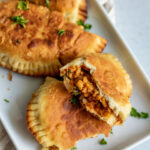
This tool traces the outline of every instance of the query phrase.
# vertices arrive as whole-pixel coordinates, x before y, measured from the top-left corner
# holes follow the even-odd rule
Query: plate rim
[[[14,139],[13,141],[13,139],[8,129],[6,128],[8,127],[4,127],[8,125],[5,124],[5,121],[3,121],[3,117],[0,116],[0,119],[1,123],[7,134],[13,144],[13,146],[17,149],[15,150],[19,150],[15,141]]]
[[[102,5],[99,0],[94,0],[103,14],[107,21],[114,31],[115,33],[121,41],[124,47],[125,47],[132,59],[136,64],[136,65],[140,71],[140,72],[145,79],[149,86],[150,86],[150,79],[146,72],[145,71],[143,67],[137,58],[134,53],[129,46],[126,41],[123,37],[121,33],[119,31],[115,25],[116,24],[113,24],[108,15],[108,14]],[[133,142],[130,144],[126,146],[125,145],[123,149],[130,149],[135,147],[150,139],[150,133],[149,133],[143,137],[139,138],[137,141]]]

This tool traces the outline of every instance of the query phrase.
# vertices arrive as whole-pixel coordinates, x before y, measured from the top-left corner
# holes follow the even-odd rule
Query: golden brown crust
[[[88,111],[100,118],[104,120],[111,125],[113,125],[118,119],[121,125],[127,118],[130,113],[131,109],[131,105],[129,99],[131,95],[132,89],[132,84],[129,76],[117,58],[110,54],[104,54],[92,53],[76,59],[68,64],[62,68],[61,69],[61,75],[65,77],[64,82],[65,86],[70,93],[72,93],[76,94],[76,87],[80,92],[83,105],[86,109]],[[89,95],[86,91],[90,91],[92,88],[91,84],[87,85],[88,82],[84,83],[81,83],[83,78],[82,76],[83,74],[89,76],[91,80],[91,83],[95,83],[96,88],[97,86],[99,96],[97,97],[97,103],[95,102],[96,98],[92,97],[91,99],[91,96],[94,92],[93,93],[93,89]],[[103,115],[101,110],[100,109],[99,111],[100,107],[95,107],[100,104],[99,101],[102,104],[103,99],[100,98],[104,98],[108,105],[110,109],[106,109],[109,113],[109,115]],[[77,85],[77,80],[81,80],[80,84],[84,90],[81,92]],[[80,71],[82,67],[84,68],[88,68],[88,73],[84,74],[85,73]],[[75,68],[80,68],[78,69],[73,69]],[[88,87],[91,87],[91,88],[88,89]],[[75,78],[74,80],[71,78]],[[89,101],[86,100],[90,99]]]
[[[81,4],[79,5],[78,14],[77,21],[80,20],[81,20],[85,21],[87,18],[87,12],[88,14],[87,9],[87,0],[81,0]]]
[[[106,45],[106,40],[99,36],[99,38],[97,38],[97,35],[89,33],[90,32],[82,32],[78,37],[74,43],[74,46],[71,47],[67,49],[67,48],[63,50],[60,51],[60,59],[63,64],[67,64],[68,63],[75,58],[86,55],[86,54],[93,53],[93,51],[98,53],[102,52],[101,49],[103,49]],[[94,42],[91,42],[92,41]]]
[[[108,136],[110,132],[111,127],[109,125],[102,121],[97,119],[81,108],[77,105],[74,105],[70,103],[71,96],[66,90],[62,82],[57,80],[53,78],[48,77],[45,82],[40,88],[33,96],[27,107],[27,122],[28,128],[44,148],[47,148],[53,145],[57,146],[60,150],[67,150],[71,149],[75,145],[78,140],[83,139],[89,137],[93,137],[100,133],[105,135]]]
[[[87,17],[87,4],[86,0],[68,0],[70,1],[66,0],[51,0],[50,3],[50,7],[49,5],[50,10],[55,11],[53,10],[61,12],[65,18],[66,19],[71,22],[76,23],[77,23],[78,20],[82,20],[85,21]],[[46,6],[46,1],[44,0],[29,0],[29,1],[39,5]]]
[[[110,54],[92,54],[85,57],[85,59],[92,65],[96,67],[96,69],[93,73],[92,75],[94,79],[98,84],[104,93],[110,96],[115,98],[116,100],[123,96],[123,97],[127,97],[121,102],[125,104],[129,102],[128,99],[131,95],[132,89],[132,84],[129,76],[117,58]]]
[[[61,62],[65,63],[68,61],[62,61],[65,59],[71,60],[77,56],[81,56],[85,53],[89,53],[87,48],[90,44],[93,52],[97,51],[101,52],[106,44],[106,40],[96,35],[91,34],[84,31],[81,27],[72,23],[67,22],[64,18],[61,13],[53,11],[51,13],[46,7],[29,4],[29,10],[24,10],[20,11],[17,7],[18,1],[10,1],[8,2],[0,2],[0,55],[4,55],[8,57],[6,62],[6,60],[1,58],[0,65],[22,73],[28,75],[34,75],[32,76],[41,75],[58,75],[58,69],[61,65]],[[13,21],[9,18],[12,16],[21,16],[30,21],[26,24],[26,28],[24,28],[19,25],[13,24]],[[8,63],[15,59],[16,63],[22,66],[25,64],[25,70],[18,68],[11,63],[7,64]],[[65,34],[59,37],[58,33],[59,28],[65,30]],[[42,68],[43,66],[47,67],[51,66],[50,70],[47,71]],[[85,43],[83,49],[80,44],[75,44],[78,43]],[[34,66],[39,66],[40,73],[37,68],[33,70]],[[89,43],[84,42],[90,38]],[[89,34],[89,38],[85,35]],[[80,39],[81,35],[84,38]],[[73,46],[75,48],[73,51]],[[73,53],[73,58],[71,53]],[[20,40],[20,43],[17,41]],[[75,49],[79,49],[78,51]]]

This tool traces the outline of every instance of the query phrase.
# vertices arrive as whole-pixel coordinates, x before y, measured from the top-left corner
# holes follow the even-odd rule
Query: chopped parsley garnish
[[[145,119],[149,117],[148,113],[142,112],[140,113],[134,108],[133,107],[130,113],[130,116],[140,118],[138,119],[142,118]]]
[[[103,138],[100,142],[101,145],[106,145],[107,143],[107,141]]]
[[[112,135],[113,133],[112,128],[110,132]]]
[[[148,113],[142,112],[141,113],[141,118],[148,118],[149,117]]]
[[[137,112],[138,111],[134,108],[133,107],[130,113],[131,116],[140,118],[140,114],[141,113]]]
[[[85,30],[90,30],[92,27],[92,25],[90,24],[85,24],[84,27]]]
[[[8,103],[9,103],[9,100],[8,99],[4,99],[5,102]]]
[[[29,10],[28,3],[28,1],[20,0],[17,7],[19,10]]]
[[[77,104],[77,100],[78,102],[77,97],[74,97],[69,101],[73,104]]]
[[[77,150],[77,147],[74,147],[70,150]]]
[[[84,26],[84,22],[81,20],[80,20],[76,23],[78,23],[78,25]]]
[[[61,29],[59,30],[58,31],[58,35],[61,36],[63,35],[65,31]]]
[[[85,23],[81,20],[80,19],[77,23],[79,24],[77,25],[80,25],[84,27],[84,30],[88,30],[92,28],[92,25],[90,24],[83,24]]]
[[[20,44],[21,44],[21,40],[17,40],[17,43]]]
[[[46,5],[49,9],[50,3],[50,1],[48,0],[46,0]]]
[[[26,25],[24,25],[30,21],[23,18],[25,17],[21,16],[11,16],[11,20],[14,21],[14,24],[19,24],[23,27],[24,27],[25,29]]]

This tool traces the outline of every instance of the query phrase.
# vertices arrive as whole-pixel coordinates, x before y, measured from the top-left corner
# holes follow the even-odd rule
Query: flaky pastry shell
[[[111,112],[111,115],[104,117],[100,116],[95,110],[96,109],[92,107],[86,102],[85,101],[86,105],[84,106],[87,110],[101,119],[105,120],[108,124],[112,125],[117,124],[121,124],[126,120],[130,113],[131,109],[131,105],[129,99],[131,95],[132,89],[132,83],[129,76],[121,64],[116,57],[115,57],[111,54],[99,54],[93,53],[76,59],[61,68],[61,74],[63,74],[64,78],[64,83],[69,92],[74,93],[74,89],[79,88],[74,86],[76,84],[71,82],[76,82],[82,78],[80,76],[79,79],[76,76],[76,80],[73,81],[69,78],[72,77],[72,71],[69,69],[73,66],[82,66],[88,68],[88,76],[92,79],[92,83],[90,83],[90,84],[94,83],[96,86],[101,97],[99,102],[103,102],[105,98],[105,100],[108,104],[105,103],[104,105],[108,105],[109,109],[109,115]],[[84,90],[86,84],[85,82],[82,89]],[[83,84],[83,81],[81,81],[81,84]],[[95,97],[93,100],[97,99]],[[65,74],[62,72],[66,72]],[[84,102],[84,100],[81,101]],[[91,96],[90,94],[89,97]]]
[[[59,81],[53,78],[47,77],[45,82],[32,97],[27,107],[27,124],[28,128],[42,146],[44,148],[50,148],[51,146],[55,146],[60,150],[69,150],[73,147],[74,147],[77,141],[81,139],[84,139],[89,137],[93,137],[99,134],[104,134],[107,136],[109,135],[111,128],[110,126],[103,121],[91,116],[91,114],[87,112],[83,109],[77,104],[72,104],[70,101],[72,97],[67,91],[64,86],[62,81]]]
[[[61,12],[65,18],[66,19],[71,22],[76,23],[77,23],[77,21],[81,20],[85,21],[87,17],[87,4],[86,0],[51,0],[53,1],[48,1],[50,2],[49,5],[50,10],[55,11],[53,10]],[[46,1],[44,0],[29,0],[29,1],[34,3],[40,5],[46,6]]]
[[[0,2],[0,66],[2,66],[23,74],[35,76],[42,76],[49,75],[54,76],[58,75],[58,69],[63,65],[75,58],[91,52],[101,52],[104,48],[106,44],[106,40],[101,37],[91,33],[84,31],[82,27],[75,24],[69,22],[65,20],[63,16],[60,12],[52,11],[45,7],[32,4],[28,4],[30,10],[20,10],[17,8],[18,4],[18,1],[6,1],[4,2]],[[9,18],[12,16],[21,16],[28,21],[24,29],[20,24],[16,24]],[[61,29],[65,32],[61,35],[58,33]]]

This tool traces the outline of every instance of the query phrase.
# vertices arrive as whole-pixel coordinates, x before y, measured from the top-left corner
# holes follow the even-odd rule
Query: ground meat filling
[[[81,104],[85,107],[87,108],[87,107],[91,109],[89,110],[94,110],[99,116],[107,118],[108,117],[113,113],[111,109],[109,107],[107,102],[105,98],[99,94],[99,91],[91,76],[89,72],[91,71],[86,67],[84,66],[71,66],[65,70],[60,74],[64,75],[70,79],[74,87],[74,89],[73,93],[76,95],[80,95]]]
[[[53,145],[54,146],[50,146],[49,149],[50,150],[59,150],[59,148],[57,146]]]

